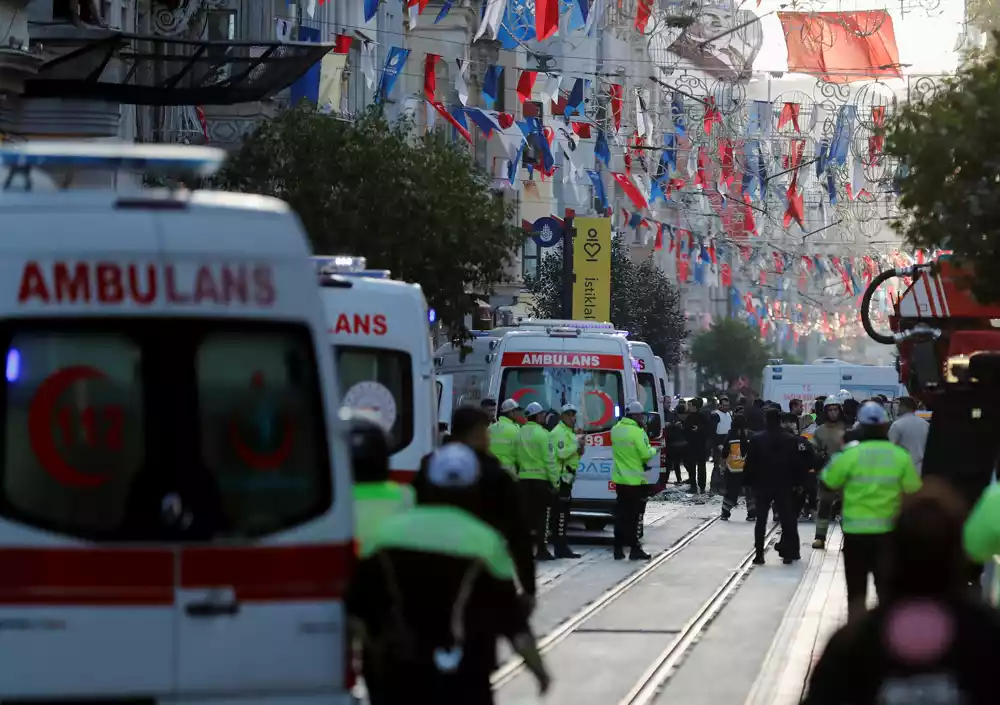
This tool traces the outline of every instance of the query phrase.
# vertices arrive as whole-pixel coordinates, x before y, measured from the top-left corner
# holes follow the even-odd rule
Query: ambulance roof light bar
[[[55,169],[67,171],[61,187],[68,188],[75,173],[86,171],[116,171],[126,169],[150,175],[176,178],[180,180],[211,177],[218,172],[227,157],[225,151],[217,148],[164,144],[105,143],[76,142],[39,141],[0,146],[0,165],[8,170],[3,189],[10,189],[18,175],[24,179],[25,190],[32,190],[31,173],[33,169]]]
[[[614,331],[614,324],[602,322],[556,319],[529,319],[520,321],[519,327],[524,328],[540,327],[549,328],[559,327],[560,328],[572,328],[582,330],[595,330]]]
[[[331,275],[362,277],[381,279],[389,279],[391,275],[390,270],[368,270],[366,257],[338,256],[315,256],[311,258],[317,268],[317,272],[322,276],[333,276]]]

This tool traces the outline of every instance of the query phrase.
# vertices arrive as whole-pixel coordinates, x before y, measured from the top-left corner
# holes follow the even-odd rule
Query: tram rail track
[[[662,689],[681,666],[689,653],[740,587],[753,568],[754,551],[749,551],[738,566],[702,605],[671,642],[657,657],[637,681],[625,697],[618,701],[618,705],[652,705],[659,696]],[[779,528],[777,524],[768,529],[765,539],[766,545],[770,546]]]
[[[544,655],[579,629],[585,623],[625,594],[648,576],[680,553],[711,527],[720,521],[720,517],[716,516],[705,520],[683,535],[669,547],[656,555],[639,570],[626,577],[607,590],[594,600],[576,612],[542,637],[537,642],[540,653]],[[491,684],[495,691],[512,681],[526,666],[520,656],[514,656],[504,663],[492,676]],[[769,537],[775,531],[772,527]]]

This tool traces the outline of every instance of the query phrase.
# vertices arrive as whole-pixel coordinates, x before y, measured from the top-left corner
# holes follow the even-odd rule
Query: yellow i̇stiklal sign
[[[574,240],[574,268],[575,278],[573,290],[573,319],[601,322],[610,322],[611,255],[611,223],[609,218],[577,217],[574,221],[576,236]]]

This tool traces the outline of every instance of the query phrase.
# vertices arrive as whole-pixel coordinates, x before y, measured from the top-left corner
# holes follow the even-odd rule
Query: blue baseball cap
[[[860,408],[857,415],[857,420],[861,425],[872,426],[883,425],[888,422],[888,417],[884,408],[878,403],[869,401],[864,403]]]

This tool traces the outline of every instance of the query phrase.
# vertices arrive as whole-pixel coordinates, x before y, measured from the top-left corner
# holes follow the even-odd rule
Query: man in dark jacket
[[[770,507],[774,506],[782,527],[782,538],[777,550],[786,565],[800,558],[797,515],[794,510],[794,489],[802,485],[803,462],[798,439],[782,427],[782,411],[771,408],[765,412],[766,429],[751,439],[745,460],[744,483],[753,490],[756,502],[757,516],[755,528],[755,564],[764,564],[764,543]]]
[[[480,408],[465,406],[458,409],[453,413],[451,441],[464,443],[477,452],[481,471],[479,499],[475,515],[496,529],[505,539],[514,562],[518,581],[523,592],[522,596],[530,612],[534,607],[536,587],[531,535],[523,514],[522,504],[517,482],[488,451],[490,416]],[[419,504],[428,490],[426,476],[429,456],[425,456],[413,484]]]
[[[686,442],[685,461],[691,494],[705,493],[707,481],[707,462],[712,440],[714,439],[714,428],[707,414],[702,412],[702,401],[699,397],[689,401],[689,413],[684,422],[684,434]]]

